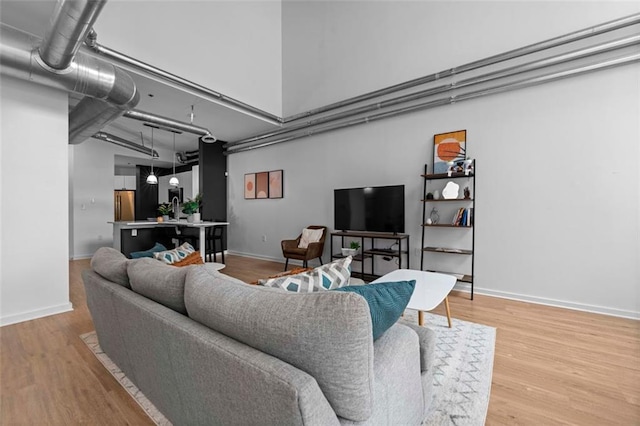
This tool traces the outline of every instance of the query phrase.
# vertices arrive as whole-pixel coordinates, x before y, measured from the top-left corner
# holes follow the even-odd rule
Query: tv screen
[[[335,230],[350,231],[384,232],[404,233],[404,218],[405,214],[404,207],[404,185],[389,186],[341,189],[334,190],[334,226]]]

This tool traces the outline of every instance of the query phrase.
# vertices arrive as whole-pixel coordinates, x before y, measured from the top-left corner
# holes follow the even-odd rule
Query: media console
[[[409,234],[403,234],[345,231],[331,232],[330,250],[332,259],[343,258],[339,248],[345,247],[349,247],[349,243],[354,240],[360,243],[360,251],[353,259],[361,263],[361,267],[359,272],[352,267],[352,275],[367,281],[371,281],[379,277],[375,272],[375,257],[379,256],[398,259],[398,269],[410,269],[409,254]],[[339,238],[340,244],[338,248],[338,253],[334,253],[334,238]],[[370,273],[365,273],[365,261],[370,260]],[[389,240],[395,242],[389,247],[379,247],[382,245],[388,245]],[[403,266],[403,256],[406,256],[406,266]]]

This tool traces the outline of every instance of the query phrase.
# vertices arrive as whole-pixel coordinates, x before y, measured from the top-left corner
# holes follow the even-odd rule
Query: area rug
[[[434,397],[430,410],[422,424],[426,426],[446,425],[467,426],[484,425],[488,407],[492,377],[496,332],[495,328],[452,318],[452,328],[448,328],[447,317],[424,313],[424,326],[435,331],[437,338],[435,352]],[[417,323],[417,311],[407,310],[404,316],[405,321]]]
[[[446,425],[467,426],[483,425],[486,417],[490,393],[496,333],[494,328],[452,318],[452,329],[448,328],[446,317],[425,313],[424,318],[425,326],[434,330],[437,336],[434,381],[434,398],[430,411],[422,424],[426,426]],[[170,426],[171,424],[109,358],[100,348],[95,331],[80,336],[97,358],[158,426]],[[417,323],[417,315],[415,311],[407,310],[404,317],[405,320]]]

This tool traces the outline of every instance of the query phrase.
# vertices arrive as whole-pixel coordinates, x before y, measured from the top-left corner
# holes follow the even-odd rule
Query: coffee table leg
[[[448,299],[448,297],[444,297],[446,298],[444,299],[447,317],[448,323],[449,328],[452,328],[452,324],[451,320],[450,309]]]
[[[423,326],[424,319],[423,316],[423,311],[418,310],[418,322],[419,326]]]

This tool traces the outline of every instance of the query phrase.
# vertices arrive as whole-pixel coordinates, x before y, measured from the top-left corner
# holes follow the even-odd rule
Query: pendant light
[[[158,180],[156,174],[155,176],[153,167],[154,153],[154,141],[153,126],[151,129],[151,140],[152,144],[151,151],[151,171],[146,180],[146,183],[149,184],[153,185],[158,184]],[[142,137],[142,131],[141,133],[141,139]]]
[[[179,185],[179,181],[177,177],[175,175],[175,160],[176,156],[175,147],[175,132],[173,132],[173,175],[170,179],[169,181],[169,185],[177,187]]]

